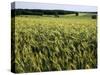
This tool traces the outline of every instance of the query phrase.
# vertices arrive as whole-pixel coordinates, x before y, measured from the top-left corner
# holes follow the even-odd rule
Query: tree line
[[[53,15],[57,17],[59,17],[59,15],[73,14],[77,14],[75,15],[78,16],[78,12],[71,11],[59,10],[48,10],[34,9],[12,9],[11,12],[11,16],[22,15],[40,15],[38,16],[47,15]]]

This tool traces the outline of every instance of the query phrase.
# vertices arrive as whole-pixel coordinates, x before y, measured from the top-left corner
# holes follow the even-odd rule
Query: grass
[[[15,19],[15,35],[13,31],[12,34],[13,34],[12,38],[12,41],[15,41],[15,50],[12,50],[12,65],[14,65],[13,68],[15,65],[15,72],[19,73],[22,72],[32,72],[51,71],[68,70],[85,69],[96,68],[97,66],[97,38],[96,23],[96,19],[91,19],[91,17],[89,16],[60,16],[59,18],[47,16],[31,16],[27,15],[25,16],[21,15],[23,16],[16,16]],[[13,22],[12,25],[14,25]],[[15,53],[15,58],[14,56]],[[15,40],[14,38],[15,36]],[[12,19],[13,21],[13,18]]]

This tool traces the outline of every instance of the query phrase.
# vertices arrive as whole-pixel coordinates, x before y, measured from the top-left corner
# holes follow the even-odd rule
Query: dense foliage
[[[61,15],[70,14],[74,14],[72,13],[76,14],[77,13],[72,11],[58,10],[48,10],[34,9],[12,9],[11,13],[12,11],[12,16],[19,15],[41,15],[39,16],[46,15]]]

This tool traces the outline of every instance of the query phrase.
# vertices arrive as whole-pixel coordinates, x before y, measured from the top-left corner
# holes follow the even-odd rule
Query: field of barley
[[[13,68],[15,65],[15,72],[19,73],[22,72],[32,72],[51,71],[72,70],[80,69],[84,69],[97,68],[97,34],[96,19],[92,19],[91,16],[86,15],[78,16],[70,15],[72,16],[62,16],[58,17],[50,16],[34,16],[26,15],[22,15],[20,16],[16,16],[14,20],[14,18],[12,18],[12,21],[15,20],[15,31],[13,27],[12,28],[12,46],[14,46],[15,50],[12,50],[12,62]],[[12,25],[14,25],[13,22]],[[15,47],[14,45],[15,43]]]

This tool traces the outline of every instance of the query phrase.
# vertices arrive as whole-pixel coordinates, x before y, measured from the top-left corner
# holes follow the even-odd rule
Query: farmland
[[[32,72],[51,71],[69,70],[84,69],[97,68],[97,34],[96,23],[96,19],[92,19],[91,16],[86,15],[76,16],[72,15],[68,16],[62,16],[58,17],[50,16],[39,16],[21,15],[19,16],[15,16],[15,29],[13,33],[12,31],[12,41],[15,41],[15,50],[12,51],[12,65],[15,65],[15,72],[19,72],[17,73],[24,72]],[[12,25],[14,25],[13,22]],[[13,21],[13,18],[12,19]]]

